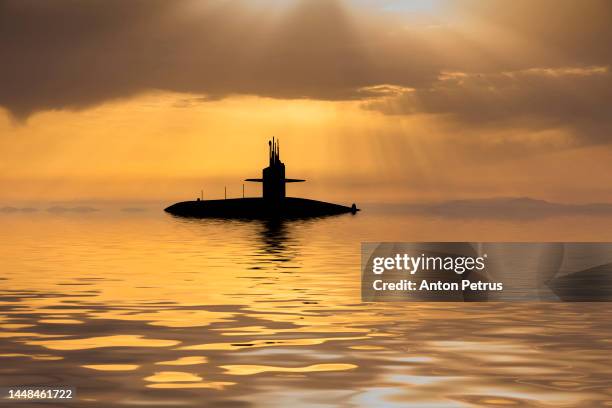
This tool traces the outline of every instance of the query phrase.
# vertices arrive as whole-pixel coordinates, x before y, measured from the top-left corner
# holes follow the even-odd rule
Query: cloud
[[[318,0],[296,1],[294,6],[275,11],[280,2],[271,0],[250,3],[236,0],[204,2],[189,0],[164,1],[158,0],[94,0],[86,2],[55,0],[43,3],[30,0],[1,2],[0,73],[0,103],[18,117],[26,117],[35,111],[51,109],[77,109],[155,89],[205,95],[214,100],[236,93],[278,98],[306,98],[330,100],[345,100],[365,97],[358,89],[390,80],[402,83],[407,75],[412,83],[435,79],[436,72],[427,64],[414,64],[402,56],[375,63],[366,55],[368,41],[373,41],[378,53],[388,54],[391,50],[376,44],[381,33],[365,24],[357,35],[355,24],[339,1]]]
[[[612,29],[609,24],[612,7],[608,1],[586,0],[578,8],[574,1],[556,0],[499,2],[465,1],[461,3],[438,1],[435,7],[404,7],[402,2],[375,2],[360,0],[218,0],[205,2],[193,0],[90,0],[86,2],[70,0],[1,0],[0,5],[0,105],[22,120],[38,110],[80,109],[151,90],[182,92],[213,100],[243,94],[285,99],[302,98],[325,100],[369,100],[400,93],[394,113],[427,112],[452,115],[467,122],[487,123],[519,119],[548,125],[575,123],[574,127],[590,134],[604,131],[607,121],[601,111],[609,102]],[[184,106],[201,102],[202,98],[183,102]],[[378,105],[385,113],[392,110]]]
[[[612,100],[612,76],[608,66],[590,66],[586,67],[531,68],[524,70],[492,73],[442,72],[436,82],[429,87],[416,89],[395,89],[377,100],[366,103],[366,107],[390,114],[407,114],[424,113],[446,115],[459,122],[473,126],[488,126],[512,128],[568,128],[575,132],[581,142],[595,143],[612,140],[612,119],[610,113],[610,104]]]

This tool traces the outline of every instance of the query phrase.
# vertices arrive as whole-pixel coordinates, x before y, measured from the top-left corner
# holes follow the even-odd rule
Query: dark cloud
[[[274,11],[279,2],[271,0],[254,2],[177,0],[172,2],[157,0],[93,0],[85,2],[65,0],[35,1],[29,0],[1,1],[0,26],[0,77],[3,85],[0,89],[0,102],[17,116],[24,117],[37,110],[82,107],[152,89],[159,89],[203,94],[218,98],[233,94],[251,94],[281,98],[350,99],[364,96],[357,91],[362,87],[384,82],[423,82],[435,77],[436,73],[429,63],[413,64],[404,56],[377,61],[368,56],[368,41],[378,41],[367,34],[373,27],[360,26],[361,34],[355,33],[356,28],[339,2],[323,0],[299,1],[295,7]]]
[[[448,115],[454,119],[475,126],[499,126],[536,129],[559,128],[570,128],[582,141],[599,142],[612,140],[612,117],[610,107],[612,100],[612,74],[607,66],[572,67],[549,69],[532,69],[492,74],[482,74],[455,72],[442,74],[437,82],[426,88],[412,89],[395,89],[395,95],[369,103],[365,106],[391,114],[430,113]]]
[[[495,121],[525,114],[560,120],[577,119],[581,129],[604,120],[603,105],[610,102],[609,74],[582,76],[546,77],[528,69],[574,67],[609,66],[611,61],[609,48],[612,38],[610,2],[594,0],[581,2],[558,0],[500,2],[470,1],[451,3],[435,18],[377,8],[374,2],[330,0],[255,0],[249,1],[227,0],[88,0],[0,0],[0,104],[21,119],[36,111],[52,109],[77,109],[155,89],[194,93],[213,100],[235,94],[249,94],[278,98],[308,98],[328,100],[370,99],[393,89],[414,88],[417,95],[398,100],[396,112],[420,111],[452,114],[470,121]],[[506,38],[474,37],[464,33],[482,25],[510,35]],[[461,83],[455,79],[438,80],[443,72],[483,73],[485,77],[470,76]],[[501,94],[496,97],[486,86],[491,83]],[[509,79],[502,72],[525,73]]]
[[[457,12],[471,15],[473,19],[482,21],[493,27],[517,37],[525,47],[522,59],[512,54],[504,55],[506,48],[500,43],[500,58],[511,60],[502,70],[518,70],[536,66],[609,65],[612,61],[612,53],[609,46],[612,40],[612,29],[610,22],[612,15],[612,3],[606,0],[589,0],[577,2],[573,0],[515,0],[510,2],[503,0],[464,0],[460,2],[454,2]],[[495,43],[498,39],[493,37],[487,40]]]

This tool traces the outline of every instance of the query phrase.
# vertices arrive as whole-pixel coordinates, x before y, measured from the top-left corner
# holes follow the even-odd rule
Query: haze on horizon
[[[222,197],[224,184],[233,196],[240,195],[243,177],[257,177],[265,164],[268,138],[278,136],[289,177],[306,178],[309,182],[291,187],[288,194],[348,202],[429,200],[505,196],[528,196],[560,202],[612,201],[612,70],[612,3],[604,0],[571,1],[565,0],[507,1],[238,0],[114,0],[68,1],[0,0],[0,204],[34,200],[131,199],[172,200],[194,198],[203,187],[208,198]],[[257,186],[247,186],[248,195],[259,194]]]

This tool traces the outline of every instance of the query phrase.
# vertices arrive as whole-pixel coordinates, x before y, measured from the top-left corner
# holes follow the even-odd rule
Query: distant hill
[[[63,213],[68,212],[85,213],[99,211],[98,209],[92,207],[84,206],[69,207],[59,206],[55,206],[47,208],[47,211],[53,213]]]
[[[435,215],[451,217],[480,218],[539,218],[548,216],[577,215],[608,215],[612,216],[612,203],[565,204],[557,203],[525,197],[504,197],[495,198],[464,200],[455,200],[437,203],[419,204],[409,204],[404,208],[410,212],[425,213],[431,215]]]

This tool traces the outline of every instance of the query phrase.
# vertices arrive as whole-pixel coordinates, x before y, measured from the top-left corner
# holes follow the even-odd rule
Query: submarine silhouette
[[[209,200],[201,200],[180,202],[167,207],[164,211],[177,216],[203,218],[301,218],[318,217],[350,213],[354,214],[359,210],[354,203],[351,207],[326,202],[302,198],[286,197],[286,183],[304,182],[304,179],[293,179],[285,177],[285,165],[280,159],[279,143],[273,139],[269,143],[269,166],[263,169],[261,178],[249,178],[244,181],[263,183],[263,193],[261,197]]]

